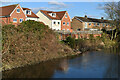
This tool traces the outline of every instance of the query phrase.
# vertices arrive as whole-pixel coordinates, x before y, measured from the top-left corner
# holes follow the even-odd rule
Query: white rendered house
[[[38,21],[38,17],[39,18],[36,14],[33,13],[31,9],[27,8],[22,8],[26,16],[26,20],[31,20]]]
[[[41,11],[38,11],[36,15],[40,18],[37,20],[44,23],[44,24],[49,26],[52,30],[65,30],[63,29],[62,28],[62,23],[63,25],[62,20],[62,19],[66,13],[66,11],[52,12],[54,11],[39,10]]]

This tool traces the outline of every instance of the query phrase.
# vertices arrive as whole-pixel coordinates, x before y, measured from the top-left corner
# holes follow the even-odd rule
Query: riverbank
[[[32,21],[26,21],[20,24],[20,25],[16,27],[12,25],[9,25],[3,26],[2,31],[2,38],[3,36],[2,44],[3,48],[2,49],[2,66],[1,70],[3,71],[5,70],[9,70],[14,68],[23,67],[27,65],[32,65],[40,62],[54,59],[58,58],[62,58],[63,57],[77,55],[81,53],[76,53],[68,46],[63,43],[59,42],[60,41],[56,38],[56,34],[50,29],[45,25],[38,22]]]
[[[3,26],[2,31],[2,38],[3,36],[2,44],[3,48],[2,49],[2,66],[1,70],[3,71],[8,70],[15,68],[22,67],[29,65],[33,65],[37,63],[54,59],[61,58],[65,57],[78,55],[85,52],[90,51],[103,49],[103,48],[105,45],[102,40],[105,38],[100,38],[98,37],[95,39],[91,37],[90,39],[80,39],[76,40],[69,38],[71,39],[65,39],[69,41],[65,41],[68,43],[61,42],[56,38],[58,38],[54,32],[45,25],[38,22],[32,21],[24,21],[26,22],[22,22],[19,26],[16,27],[12,25],[9,25]],[[103,41],[109,42],[107,39]]]

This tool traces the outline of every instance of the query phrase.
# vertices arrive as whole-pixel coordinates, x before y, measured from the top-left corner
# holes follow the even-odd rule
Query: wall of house
[[[3,25],[10,23],[10,17],[4,17],[0,18],[0,23]]]
[[[24,13],[20,7],[20,5],[18,5],[18,6],[13,12],[10,17],[10,22],[14,25],[16,26],[17,25],[20,23],[20,19],[24,19],[22,20],[25,21],[26,17]],[[13,18],[17,18],[17,22],[13,22]],[[20,9],[20,13],[17,13],[17,9],[19,8]]]
[[[103,26],[103,23],[99,23],[99,25],[97,25],[97,22],[86,22],[87,24],[87,28],[97,29],[100,30],[104,28],[107,29],[112,29],[112,27],[110,27],[110,24],[104,23],[105,26]],[[85,22],[83,22],[83,27],[85,30]],[[91,23],[91,25],[88,24]],[[94,24],[95,24],[95,25],[94,26]]]
[[[63,17],[61,21],[61,30],[68,30],[72,31],[71,27],[71,23],[70,18],[67,12],[66,11],[67,17],[66,19],[65,14]],[[63,22],[65,22],[65,25],[63,25]],[[69,25],[67,25],[67,22],[69,22]]]
[[[38,17],[38,21],[42,22],[46,25],[48,25],[51,29],[52,27],[52,20],[51,20],[41,12],[40,11],[36,14],[39,18]]]
[[[83,23],[74,18],[73,17],[71,24],[71,26],[74,31],[79,30],[77,29],[83,30]]]
[[[52,29],[55,30],[61,30],[61,20],[52,20]],[[54,23],[55,21],[55,25]],[[58,23],[59,21],[59,25]]]
[[[38,21],[38,18],[27,17],[26,20],[31,20]]]

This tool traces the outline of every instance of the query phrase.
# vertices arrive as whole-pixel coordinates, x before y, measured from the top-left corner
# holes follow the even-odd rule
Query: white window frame
[[[60,23],[61,22],[58,22],[58,26]]]
[[[14,23],[18,23],[16,22],[18,21],[14,21],[14,19],[18,20],[16,19],[18,18],[13,18],[13,21]]]
[[[54,25],[57,23],[55,21],[53,22]],[[54,23],[55,23],[55,24]]]
[[[27,15],[31,15],[31,10],[26,10],[26,13]],[[30,11],[29,14],[27,14],[27,11]]]
[[[52,17],[56,17],[56,13],[52,13]]]
[[[20,9],[19,8],[16,9],[18,10],[19,9],[19,12],[17,11],[18,12],[16,13],[20,13]]]
[[[21,24],[23,22],[23,18],[21,18],[20,17],[19,21]],[[22,19],[22,22],[20,20],[21,19]]]

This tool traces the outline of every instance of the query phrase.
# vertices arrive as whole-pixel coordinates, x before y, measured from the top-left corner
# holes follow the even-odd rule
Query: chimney
[[[102,21],[104,18],[105,17],[101,17]]]
[[[87,15],[85,15],[85,18],[87,18]]]

